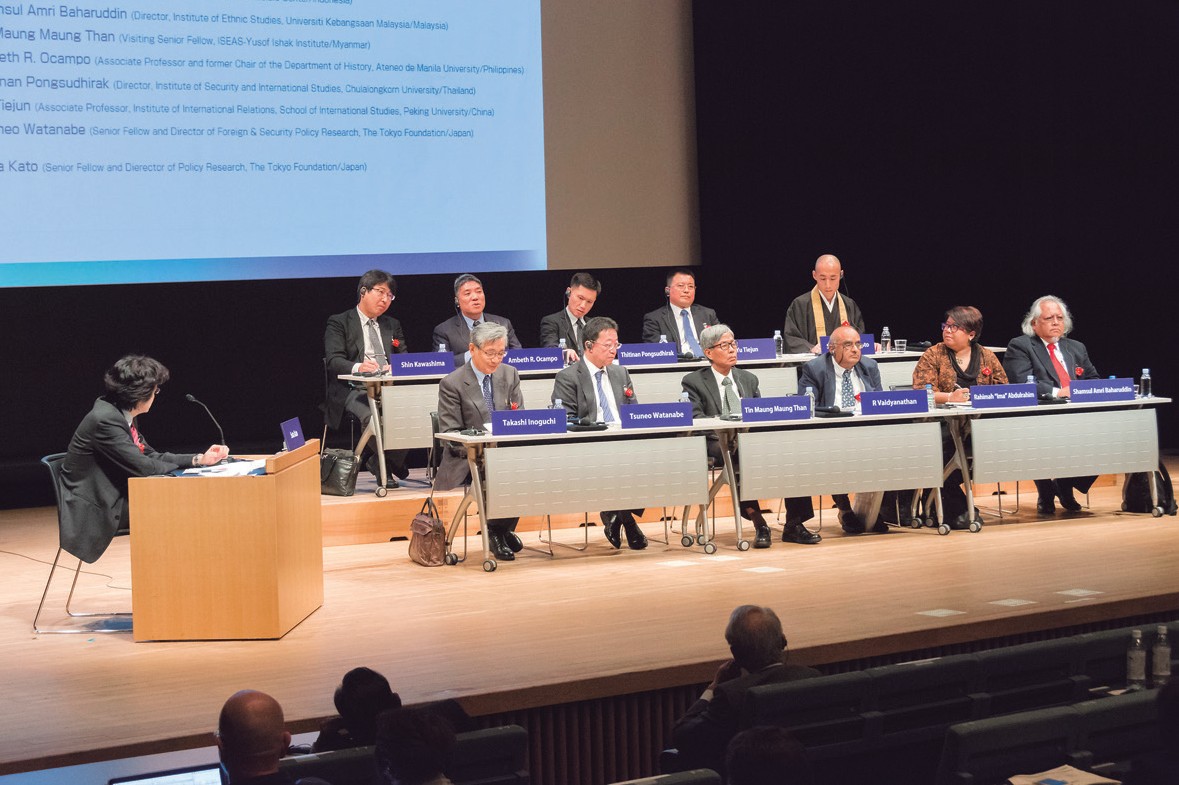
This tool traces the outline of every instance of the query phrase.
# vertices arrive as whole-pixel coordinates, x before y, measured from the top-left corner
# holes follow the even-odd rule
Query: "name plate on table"
[[[812,415],[809,396],[803,395],[793,396],[767,397],[757,398],[745,398],[741,400],[742,408],[742,419],[746,422],[756,422],[809,419]]]
[[[1070,400],[1078,403],[1126,401],[1135,399],[1134,387],[1134,380],[1130,378],[1116,378],[1112,379],[1077,380],[1069,383]]]
[[[620,365],[627,366],[674,363],[678,360],[677,347],[676,343],[649,343],[647,344],[625,344],[619,347],[617,354],[617,360]]]
[[[508,350],[503,361],[520,371],[527,370],[558,370],[564,367],[565,363],[560,348],[536,348],[532,349],[514,349]]]
[[[925,413],[929,411],[927,395],[925,389],[919,390],[871,391],[864,391],[860,396],[862,414],[867,415],[894,414],[912,414]]]
[[[1036,384],[1019,383],[1002,385],[979,385],[970,387],[970,403],[973,408],[998,408],[1037,405]]]
[[[692,404],[684,402],[664,403],[623,405],[619,407],[621,427],[625,429],[632,428],[663,427],[689,427],[693,424],[692,411]]]
[[[564,408],[557,409],[535,409],[499,410],[492,412],[491,421],[492,433],[497,436],[566,433],[566,412]]]
[[[452,352],[424,352],[420,353],[395,353],[389,357],[391,375],[400,377],[442,374],[447,374],[454,370],[454,358]]]
[[[738,341],[738,360],[772,360],[777,357],[775,344],[773,338],[757,338],[755,339],[742,339]]]
[[[861,354],[866,355],[875,354],[875,338],[874,334],[863,333],[861,336]],[[820,353],[826,353],[828,349],[829,336],[822,336],[819,341],[820,345]]]

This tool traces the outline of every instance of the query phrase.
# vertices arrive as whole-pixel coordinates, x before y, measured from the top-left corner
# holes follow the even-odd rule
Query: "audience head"
[[[606,317],[594,317],[586,322],[583,332],[584,340],[584,357],[596,367],[603,368],[614,361],[619,346],[618,335],[618,325],[613,319]]]
[[[233,694],[222,707],[218,723],[217,742],[220,759],[231,783],[252,777],[256,777],[277,772],[279,759],[285,754],[290,744],[291,736],[285,729],[282,708],[274,698],[260,691],[244,690]]]
[[[397,284],[392,275],[385,271],[373,269],[363,274],[359,281],[357,290],[358,306],[363,313],[370,318],[376,318],[383,314],[391,305],[397,294]]]
[[[169,380],[170,376],[168,369],[161,363],[153,358],[142,355],[126,355],[105,371],[104,383],[109,399],[120,409],[138,414],[145,412],[149,409],[159,388]]]
[[[566,293],[568,311],[577,319],[584,319],[593,307],[602,290],[601,283],[594,278],[590,273],[580,272],[573,275]]]
[[[378,717],[375,753],[378,767],[387,785],[417,785],[431,781],[443,773],[449,753],[455,742],[455,733],[446,721],[432,712],[424,709],[398,709],[385,712]]]
[[[837,292],[842,278],[842,270],[840,260],[832,254],[823,254],[816,261],[812,275],[820,292],[826,300],[831,301]]]
[[[945,313],[942,329],[943,340],[951,349],[960,350],[978,341],[981,336],[983,325],[983,318],[981,312],[973,306],[955,306]]]
[[[828,343],[828,350],[834,362],[844,369],[849,369],[853,367],[860,361],[862,352],[861,339],[859,332],[849,325],[842,325],[831,332]]]
[[[375,742],[377,716],[385,711],[400,708],[401,702],[399,695],[393,692],[386,677],[366,667],[357,667],[346,673],[334,694],[334,704],[351,736],[358,744],[369,745]]]
[[[471,354],[471,362],[480,373],[491,374],[496,370],[502,361],[506,351],[507,341],[507,328],[500,324],[489,322],[483,322],[472,329],[469,350]]]
[[[471,319],[481,318],[485,305],[485,297],[482,283],[479,278],[471,274],[464,274],[457,277],[454,283],[455,305],[459,308],[463,315]]]
[[[732,612],[725,632],[725,636],[736,664],[749,672],[757,672],[770,665],[783,662],[787,642],[779,619],[773,609],[752,605],[741,605]]]
[[[1021,327],[1023,333],[1028,336],[1035,335],[1048,342],[1053,343],[1070,333],[1074,327],[1071,313],[1062,299],[1052,295],[1046,295],[1035,300],[1023,320]]]
[[[737,343],[732,329],[724,324],[708,326],[702,330],[699,337],[699,341],[705,356],[717,371],[726,375],[737,364],[738,354]]]
[[[695,274],[687,269],[676,269],[667,275],[665,293],[668,297],[670,303],[673,307],[682,309],[691,307],[694,302],[696,293],[696,283]]]
[[[758,726],[745,730],[734,736],[728,745],[726,755],[727,785],[814,785],[814,773],[803,746],[785,727]]]

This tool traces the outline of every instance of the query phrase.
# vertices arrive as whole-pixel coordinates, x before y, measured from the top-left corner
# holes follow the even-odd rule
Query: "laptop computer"
[[[114,778],[108,781],[108,785],[222,785],[221,770],[219,764],[204,764],[199,765]]]

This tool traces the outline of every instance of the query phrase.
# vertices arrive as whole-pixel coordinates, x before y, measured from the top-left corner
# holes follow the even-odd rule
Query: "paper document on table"
[[[1071,766],[1065,765],[1054,769],[1036,774],[1028,775],[1017,775],[1010,777],[1006,782],[1010,785],[1120,785],[1120,781],[1111,779],[1077,769]]]
[[[231,477],[265,473],[265,459],[256,460],[236,460],[230,463],[204,467],[196,467],[184,470],[183,476],[208,476]]]

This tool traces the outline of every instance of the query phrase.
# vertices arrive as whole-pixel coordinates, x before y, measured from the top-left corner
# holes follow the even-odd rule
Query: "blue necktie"
[[[855,395],[851,376],[852,371],[849,369],[844,371],[842,379],[841,392],[841,409],[848,410],[854,409],[855,405]]]
[[[487,375],[483,377],[482,388],[482,392],[487,408],[489,414],[495,410],[494,401],[492,392],[491,375]]]
[[[599,370],[596,375],[597,390],[602,416],[602,421],[608,423],[614,421],[614,416],[610,408],[609,402],[603,387],[603,378],[605,374],[605,370]]]
[[[689,313],[687,309],[681,310],[682,330],[690,350],[695,357],[703,357],[703,352],[701,347],[693,332],[691,323],[689,317]]]

